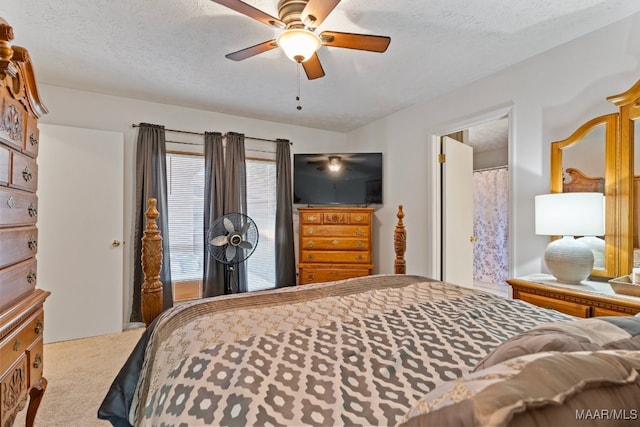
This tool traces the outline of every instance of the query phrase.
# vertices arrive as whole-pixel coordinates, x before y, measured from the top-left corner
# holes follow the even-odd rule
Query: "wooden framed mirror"
[[[616,194],[617,131],[620,116],[616,113],[597,117],[585,123],[566,139],[551,144],[551,193],[570,192],[602,192],[605,196],[605,236],[589,236],[589,245],[594,249],[595,261],[591,276],[606,277],[612,277],[616,276],[618,264],[616,218],[618,206]]]
[[[606,98],[619,108],[619,112],[598,117],[586,122],[568,138],[551,144],[551,192],[580,191],[602,191],[605,195],[605,204],[606,220],[604,242],[604,256],[601,264],[594,265],[592,276],[606,278],[612,278],[630,274],[635,263],[640,267],[640,145],[636,151],[636,144],[640,144],[640,80],[626,92]],[[635,159],[636,152],[639,157]]]
[[[628,90],[622,93],[608,98],[613,104],[619,107],[620,113],[618,160],[618,195],[617,199],[619,214],[616,228],[618,240],[619,268],[617,276],[630,274],[634,264],[640,264],[640,159],[635,159],[636,153],[640,156],[640,146],[636,151],[636,147],[640,142],[640,80]]]

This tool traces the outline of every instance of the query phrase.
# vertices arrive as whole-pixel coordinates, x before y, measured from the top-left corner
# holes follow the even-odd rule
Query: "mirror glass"
[[[605,192],[605,171],[606,165],[605,161],[606,145],[606,127],[604,123],[592,128],[583,136],[572,143],[562,148],[562,192]],[[605,236],[574,236],[591,248],[594,254],[594,270],[604,271],[605,267]]]
[[[604,277],[615,277],[616,272],[616,211],[617,201],[615,196],[616,186],[615,164],[616,160],[615,147],[616,126],[618,122],[618,114],[610,114],[595,118],[585,123],[566,139],[551,144],[551,193],[568,192],[602,192],[605,196],[605,236],[574,236],[591,248],[594,254],[594,267],[591,276]]]

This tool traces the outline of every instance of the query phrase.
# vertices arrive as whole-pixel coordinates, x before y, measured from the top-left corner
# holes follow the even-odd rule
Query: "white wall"
[[[132,236],[133,223],[135,130],[131,123],[147,122],[165,125],[169,128],[197,131],[234,131],[265,138],[287,138],[293,141],[292,152],[384,151],[384,205],[376,211],[374,227],[374,260],[377,272],[388,273],[393,271],[393,232],[398,204],[404,205],[407,234],[407,268],[409,273],[431,276],[435,270],[432,260],[434,210],[437,206],[434,198],[432,173],[435,166],[432,136],[480,123],[479,117],[492,118],[495,111],[510,112],[510,146],[512,242],[513,274],[519,276],[540,271],[543,265],[540,258],[548,239],[533,235],[533,195],[548,192],[549,142],[566,138],[587,119],[616,110],[605,100],[607,96],[623,92],[640,78],[640,13],[629,18],[434,100],[415,105],[347,134],[326,131],[92,93],[44,85],[39,87],[42,98],[50,111],[40,122],[86,128],[122,132],[125,140],[125,230]],[[132,249],[130,243],[125,252],[125,319],[129,316]]]
[[[432,173],[436,163],[433,147],[433,136],[465,127],[496,110],[512,107],[510,118],[511,224],[513,274],[517,276],[542,271],[541,255],[548,239],[534,234],[533,195],[549,192],[550,143],[567,137],[584,122],[591,118],[618,110],[605,98],[625,91],[640,78],[640,13],[626,19],[433,100],[419,104],[388,116],[348,134],[347,146],[354,151],[370,146],[373,141],[384,154],[384,207],[377,212],[379,251],[375,260],[381,272],[391,272],[393,268],[393,251],[392,242],[397,204],[403,204],[407,231],[407,272],[432,276],[436,271],[431,252],[435,236],[431,227],[437,202],[434,198]]]
[[[133,239],[135,196],[135,152],[137,129],[132,128],[133,123],[145,122],[163,125],[168,128],[198,132],[209,131],[231,131],[243,133],[249,136],[271,139],[284,138],[293,141],[292,152],[341,152],[346,150],[346,134],[307,128],[216,113],[99,94],[46,85],[39,85],[40,95],[49,111],[39,122],[43,123],[70,126],[81,128],[121,132],[124,136],[124,226],[125,230],[124,273],[123,283],[113,284],[124,288],[124,326],[128,323],[131,307],[133,263]]]

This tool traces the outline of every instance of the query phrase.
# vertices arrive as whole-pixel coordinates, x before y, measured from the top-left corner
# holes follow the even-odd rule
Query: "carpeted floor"
[[[48,344],[44,345],[44,375],[49,382],[35,420],[35,427],[76,427],[111,426],[109,422],[97,419],[97,411],[110,385],[144,330],[142,327],[121,333]],[[24,425],[25,409],[18,416],[15,423],[16,426]]]

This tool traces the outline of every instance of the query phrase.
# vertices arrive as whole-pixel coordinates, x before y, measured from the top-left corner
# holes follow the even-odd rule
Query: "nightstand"
[[[599,316],[616,316],[634,315],[640,312],[640,298],[615,293],[608,282],[585,281],[578,285],[560,283],[553,276],[546,274],[535,274],[523,277],[507,280],[513,291],[513,298],[522,300],[543,308],[550,308],[571,315],[584,318]]]

